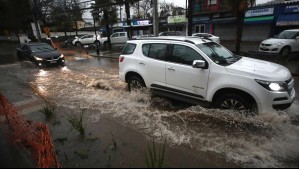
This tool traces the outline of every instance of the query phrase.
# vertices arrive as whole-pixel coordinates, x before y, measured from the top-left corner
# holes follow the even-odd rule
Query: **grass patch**
[[[41,111],[41,113],[45,115],[46,120],[48,120],[52,118],[54,114],[55,108],[56,110],[55,106],[54,106],[50,104],[46,103],[46,107],[45,105]]]
[[[83,136],[85,132],[86,123],[84,126],[83,123],[83,115],[84,111],[82,110],[80,115],[78,116],[77,117],[74,113],[70,114],[72,115],[66,114],[68,117],[68,122],[71,124],[72,128],[73,129],[74,129],[79,132],[81,136]]]
[[[164,164],[165,154],[166,140],[164,140],[163,144],[157,147],[153,136],[153,139],[151,143],[147,142],[146,157],[146,164],[148,168],[162,168]]]

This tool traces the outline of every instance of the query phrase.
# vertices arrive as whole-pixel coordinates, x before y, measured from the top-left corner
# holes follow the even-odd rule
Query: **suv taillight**
[[[126,58],[124,56],[120,56],[119,58],[119,62],[124,62],[122,61]]]

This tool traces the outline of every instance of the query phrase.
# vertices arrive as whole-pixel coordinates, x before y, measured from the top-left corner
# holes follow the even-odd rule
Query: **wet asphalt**
[[[86,51],[76,52],[68,56],[69,51],[65,51],[66,53],[67,60],[66,64],[77,65],[84,65],[83,68],[103,66],[108,68],[112,67],[117,70],[118,62],[119,51],[109,52],[102,52],[98,56],[94,51],[90,50],[87,55]],[[18,168],[29,167],[34,167],[35,165],[34,161],[30,157],[29,153],[22,149],[11,145],[7,139],[0,139],[0,157],[4,157],[0,161],[0,166],[9,168],[14,167]],[[37,107],[41,107],[42,102],[38,102],[39,98],[35,96],[31,92],[19,87],[17,80],[15,81],[10,81],[11,77],[8,77],[1,75],[0,91],[13,103],[17,105],[25,105],[26,101],[35,102]],[[6,72],[13,71],[11,72],[17,71],[20,63],[15,59],[12,53],[7,61],[8,62],[1,60],[1,63],[5,63],[5,64],[0,65],[0,68]],[[297,72],[298,68],[298,64],[295,62],[289,62],[289,64],[284,66],[288,67],[294,76],[295,82],[295,90],[299,92],[299,72]],[[287,111],[295,116],[299,117],[299,101],[298,96],[291,107]],[[6,138],[6,134],[2,131],[0,131],[0,138]],[[32,112],[34,109],[27,108],[29,109],[24,109],[25,111]],[[183,156],[184,158],[188,158],[188,156]],[[172,150],[175,152],[178,150]],[[232,165],[232,167],[237,167],[235,166]],[[29,90],[31,89],[25,87]]]

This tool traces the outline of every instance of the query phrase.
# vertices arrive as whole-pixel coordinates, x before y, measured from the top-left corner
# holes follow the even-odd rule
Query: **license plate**
[[[57,63],[57,61],[50,61],[51,65],[53,63]]]

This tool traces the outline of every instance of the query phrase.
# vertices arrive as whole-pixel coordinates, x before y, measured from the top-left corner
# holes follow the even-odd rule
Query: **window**
[[[142,47],[142,51],[144,55],[144,56],[148,56],[150,47],[150,44],[144,44]]]
[[[205,25],[196,25],[195,28],[195,33],[204,33],[205,31]]]
[[[128,54],[132,54],[134,51],[136,47],[136,44],[131,43],[127,43],[122,52],[123,55]]]
[[[169,59],[169,61],[177,63],[185,64],[190,65],[192,65],[194,60],[202,60],[202,57],[198,52],[191,48],[186,46],[180,45],[174,45],[173,47],[173,51],[172,55]]]
[[[118,37],[118,33],[115,33],[114,35],[113,33],[111,37]]]
[[[142,51],[145,56],[155,59],[161,60],[165,60],[165,56],[167,44],[144,44],[142,47]]]
[[[121,38],[122,37],[126,36],[126,33],[120,33]]]
[[[208,5],[216,5],[217,4],[217,0],[206,0],[208,1]]]

